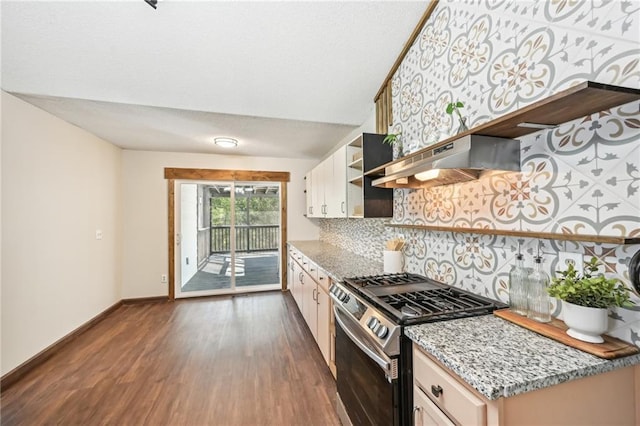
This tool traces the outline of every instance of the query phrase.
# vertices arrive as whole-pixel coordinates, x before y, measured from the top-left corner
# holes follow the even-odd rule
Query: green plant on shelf
[[[458,133],[460,133],[468,130],[468,127],[466,123],[466,118],[464,118],[460,112],[460,108],[464,108],[464,103],[460,101],[454,101],[456,102],[451,102],[447,104],[446,109],[446,113],[453,116],[454,112],[457,116],[459,122]]]
[[[388,144],[392,146],[396,146],[398,151],[398,158],[404,156],[403,151],[402,136],[401,138],[402,133],[400,132],[396,134],[387,134],[385,137],[382,142]]]
[[[630,290],[617,278],[607,278],[602,274],[597,273],[599,268],[602,264],[596,257],[592,257],[592,259],[586,264],[582,275],[576,270],[573,264],[569,264],[566,270],[562,271],[556,271],[561,275],[553,280],[547,290],[550,296],[555,297],[566,302],[585,307],[598,308],[607,308],[615,306],[627,308],[635,305],[630,299]]]

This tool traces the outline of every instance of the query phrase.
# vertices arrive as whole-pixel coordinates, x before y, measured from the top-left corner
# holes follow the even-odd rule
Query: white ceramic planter
[[[604,308],[597,308],[585,307],[573,304],[563,301],[563,316],[565,324],[570,328],[565,332],[572,337],[584,341],[594,343],[604,343],[604,339],[600,336],[608,330],[608,309]]]

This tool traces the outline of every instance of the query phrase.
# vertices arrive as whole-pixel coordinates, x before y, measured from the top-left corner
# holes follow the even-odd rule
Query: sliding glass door
[[[184,297],[279,289],[281,284],[280,221],[280,182],[210,182],[176,181],[176,224],[179,234],[176,240],[176,298]]]

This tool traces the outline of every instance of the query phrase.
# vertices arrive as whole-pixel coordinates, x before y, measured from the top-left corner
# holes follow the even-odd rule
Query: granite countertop
[[[373,275],[383,273],[383,266],[382,262],[377,262],[325,242],[314,240],[309,241],[289,241],[288,244],[296,248],[312,261],[327,272],[328,275],[335,281],[341,281],[346,277]]]
[[[632,365],[640,364],[640,354],[612,360],[605,360],[557,342],[492,315],[474,317],[405,327],[405,334],[462,379],[490,400],[517,395],[526,392],[551,386],[575,379],[593,375]],[[364,257],[325,242],[312,240],[308,241],[289,241],[288,244],[298,250],[324,270],[333,280],[340,281],[346,277],[379,274],[383,273],[383,264]]]
[[[640,364],[640,354],[612,360],[605,360],[547,338],[492,315],[483,316],[405,327],[405,334],[435,358],[483,395],[491,400],[517,395],[526,392],[547,387],[571,380],[606,372],[623,367]]]

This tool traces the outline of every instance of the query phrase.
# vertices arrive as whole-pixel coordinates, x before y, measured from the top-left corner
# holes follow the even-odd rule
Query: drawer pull
[[[431,392],[436,398],[440,396],[443,392],[443,390],[441,386],[439,385],[432,385],[431,388]]]

